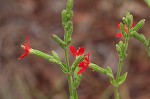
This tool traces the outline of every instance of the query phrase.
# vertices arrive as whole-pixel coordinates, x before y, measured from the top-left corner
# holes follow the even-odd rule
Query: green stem
[[[119,87],[114,87],[114,95],[115,99],[119,99],[118,88]]]
[[[73,95],[73,87],[72,89],[73,80],[71,74],[69,74],[67,75],[69,87],[70,97],[70,99]],[[69,62],[68,56],[67,49],[63,50],[65,51],[65,58],[68,71],[70,71]]]
[[[119,63],[117,73],[116,80],[117,78],[117,81],[120,76],[122,66],[123,62],[123,60],[119,59]]]
[[[123,64],[124,58],[122,59],[121,60],[119,56],[119,65],[118,66],[116,80],[120,79],[119,78],[121,73],[121,69]],[[120,98],[118,90],[119,86],[115,86],[114,89],[114,95],[115,99],[119,99]],[[125,41],[126,49],[125,52],[127,50],[129,38],[126,38]]]

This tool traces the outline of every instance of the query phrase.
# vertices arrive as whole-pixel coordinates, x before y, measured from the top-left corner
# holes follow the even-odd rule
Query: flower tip
[[[122,37],[122,33],[118,33],[120,34],[116,34],[116,38],[121,38]]]
[[[117,24],[117,28],[120,29],[120,24],[122,23],[118,22]]]
[[[19,61],[22,59],[19,57],[18,60]]]

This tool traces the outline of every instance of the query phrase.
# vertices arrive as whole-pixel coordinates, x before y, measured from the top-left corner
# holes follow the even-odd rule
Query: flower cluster
[[[79,66],[81,68],[79,72],[76,74],[80,74],[85,71],[88,67],[90,63],[89,59],[90,55],[88,52],[88,54],[84,54],[84,48],[82,47],[80,47],[77,51],[74,46],[70,46],[70,50],[73,55],[77,58],[78,56],[83,55],[85,56],[83,61],[78,64],[78,68]]]
[[[122,33],[118,33],[117,35],[116,33],[116,38],[121,38],[123,36]],[[127,34],[128,34],[129,31],[127,26],[125,25],[124,24],[124,29]],[[118,23],[117,26],[118,29],[122,29],[121,28],[120,24],[122,23]],[[133,25],[129,28],[132,29],[134,27],[134,23],[131,24]]]
[[[25,57],[29,54],[31,49],[30,45],[29,38],[30,37],[26,36],[26,42],[25,42],[23,46],[22,44],[22,47],[24,51],[24,53],[17,59],[20,60]]]

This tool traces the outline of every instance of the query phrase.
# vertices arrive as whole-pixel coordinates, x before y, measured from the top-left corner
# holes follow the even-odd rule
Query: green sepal
[[[142,28],[145,22],[145,19],[143,19],[137,23],[132,30],[133,31],[137,31],[141,28]]]
[[[48,59],[53,58],[53,56],[47,54],[41,51],[35,49],[31,49],[30,52],[32,54],[41,58],[45,59],[46,60],[50,60]]]
[[[66,46],[65,42],[61,40],[58,36],[53,34],[52,37],[53,40],[57,42],[62,49],[65,49],[66,47]]]
[[[120,85],[125,82],[127,75],[127,71],[124,75],[120,76],[117,80],[117,84]]]
[[[55,51],[52,51],[52,54],[56,60],[61,61],[61,60],[58,55]]]
[[[74,62],[73,63],[71,67],[71,72],[74,72],[76,67],[78,66],[78,64],[84,60],[84,56],[82,55],[83,56],[78,56]]]
[[[150,0],[144,0],[149,7],[150,7]]]

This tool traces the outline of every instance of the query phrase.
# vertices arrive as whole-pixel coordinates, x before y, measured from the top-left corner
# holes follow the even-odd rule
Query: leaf
[[[29,52],[34,55],[42,58],[46,60],[48,60],[54,56],[52,56],[47,54],[41,51],[34,49],[33,49]]]
[[[55,51],[52,51],[52,53],[55,59],[59,61],[61,60],[58,55]]]
[[[58,36],[53,34],[52,37],[53,40],[57,42],[62,49],[65,49],[66,45],[64,41],[61,40]]]
[[[145,19],[143,19],[137,23],[132,30],[133,31],[137,31],[141,28],[142,28],[145,22]]]
[[[62,72],[67,73],[68,73],[66,66],[67,67],[66,65],[62,63],[61,65],[60,63],[60,67],[62,71]]]
[[[124,83],[124,80],[125,82],[127,75],[127,71],[124,75],[120,76],[117,80],[117,84],[119,85],[123,83]]]
[[[99,72],[103,74],[106,74],[107,72],[108,71],[104,69],[95,64],[91,63],[90,63],[89,67],[92,67],[93,70]]]

